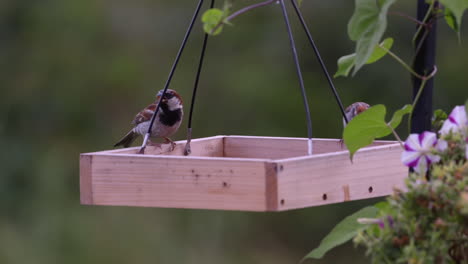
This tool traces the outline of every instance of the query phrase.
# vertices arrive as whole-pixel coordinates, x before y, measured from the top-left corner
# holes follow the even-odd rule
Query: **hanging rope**
[[[304,107],[306,114],[307,121],[308,137],[308,155],[312,155],[313,151],[312,138],[312,123],[310,115],[310,111],[307,98],[300,66],[296,49],[295,42],[293,37],[291,28],[290,23],[287,12],[284,2],[284,0],[280,0],[283,15],[287,29],[291,48],[294,61],[296,68],[303,100]]]
[[[145,149],[153,127],[155,119],[157,115],[160,108],[161,102],[165,95],[171,81],[181,56],[186,44],[191,32],[204,0],[200,0],[197,6],[191,21],[178,52],[176,58],[172,67],[169,75],[164,87],[163,92],[153,115],[151,119],[150,125],[146,134],[144,138],[143,143],[139,151],[140,154],[144,154]]]
[[[323,72],[327,79],[329,85],[338,104],[345,122],[348,123],[349,121],[345,113],[345,110],[343,106],[342,102],[336,89],[334,85],[331,77],[322,59],[319,51],[314,41],[300,10],[295,0],[291,0],[292,4],[305,32],[318,60]]]
[[[204,59],[206,49],[208,40],[208,34],[205,33],[200,57],[197,71],[192,95],[191,104],[188,121],[187,137],[187,141],[185,146],[184,155],[189,155],[191,152],[191,146],[190,146],[192,135],[192,121],[193,111],[195,103],[195,100],[197,93],[198,86]],[[210,9],[214,7],[215,1],[216,0],[212,0],[210,5]]]

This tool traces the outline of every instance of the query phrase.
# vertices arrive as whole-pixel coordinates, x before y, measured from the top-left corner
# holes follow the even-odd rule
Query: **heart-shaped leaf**
[[[225,17],[225,13],[222,9],[213,8],[208,10],[202,15],[203,28],[206,33],[212,35],[216,35],[222,32],[223,25]]]
[[[413,109],[412,105],[408,105],[410,104],[406,105],[401,109],[397,110],[394,114],[389,124],[393,129],[396,129],[400,124],[404,116],[411,113]]]
[[[449,17],[447,21],[447,11],[446,14],[446,20],[450,27],[456,31],[457,32],[459,32],[460,27],[462,20],[463,14],[468,8],[468,0],[439,0],[440,3],[445,6],[446,10],[449,10],[448,14],[452,14],[452,15],[455,19],[454,23],[453,21],[452,23],[450,16]]]
[[[380,210],[373,206],[368,206],[351,215],[347,217],[335,226],[332,230],[321,242],[319,246],[304,257],[302,261],[309,259],[319,259],[323,257],[328,251],[352,239],[362,229],[367,228],[356,221],[360,218],[375,218]]]
[[[349,150],[351,161],[356,151],[363,147],[367,146],[372,143],[375,139],[384,137],[392,133],[392,129],[396,129],[401,122],[404,115],[411,113],[412,109],[412,105],[406,105],[401,109],[396,111],[388,125],[385,121],[386,109],[384,105],[376,105],[372,107],[353,118],[347,125],[344,130],[343,135],[344,142]]]
[[[356,52],[355,65],[353,75],[368,61],[375,47],[379,42],[385,32],[387,25],[387,15],[389,7],[397,0],[356,0],[355,5],[356,5],[354,13],[348,25],[348,33],[351,40],[356,41]]]
[[[347,125],[344,130],[343,136],[344,142],[348,149],[350,153],[350,157],[352,161],[353,156],[357,150],[368,145],[372,143],[375,138],[385,136],[391,133],[391,131],[387,126],[385,120],[386,109],[384,105],[376,105],[372,107],[353,118]]]
[[[375,62],[379,60],[385,56],[391,48],[394,42],[393,38],[387,38],[382,42],[375,47],[373,52],[366,63],[366,64],[370,64]],[[352,68],[355,66],[355,62],[356,54],[355,53],[341,57],[338,61],[338,69],[334,76],[335,78],[339,76],[343,76],[347,77]]]

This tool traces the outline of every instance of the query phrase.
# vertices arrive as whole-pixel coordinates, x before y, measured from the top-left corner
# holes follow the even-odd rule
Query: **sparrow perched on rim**
[[[369,104],[362,102],[356,102],[352,104],[345,109],[345,114],[348,120],[348,122],[361,113],[367,110],[370,106]],[[345,128],[347,124],[345,119],[343,117],[343,125]],[[344,139],[341,139],[340,142],[341,147],[343,147]]]
[[[160,108],[154,122],[150,136],[152,138],[164,138],[166,143],[170,143],[173,151],[175,144],[169,137],[173,135],[179,129],[183,116],[183,102],[181,96],[175,91],[168,88],[165,94],[161,101]],[[136,115],[132,122],[133,128],[118,142],[113,146],[115,147],[119,146],[128,147],[141,135],[144,136],[148,131],[151,119],[157,107],[157,105],[163,93],[163,89],[157,93],[156,101],[145,108]],[[148,144],[154,144],[150,140]]]
[[[354,117],[367,110],[370,106],[369,104],[362,102],[356,102],[352,104],[345,109],[345,114],[348,120],[348,122],[352,120]],[[347,124],[345,120],[343,117],[343,122],[345,128]]]

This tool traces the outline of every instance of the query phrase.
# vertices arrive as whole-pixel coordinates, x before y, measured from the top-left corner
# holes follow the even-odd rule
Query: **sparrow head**
[[[163,99],[162,97],[161,104],[167,105],[168,109],[171,111],[182,108],[183,104],[182,98],[181,97],[176,91],[171,89],[167,89],[166,93],[165,93]],[[155,102],[158,102],[163,94],[164,90],[160,90],[157,95],[157,101]]]
[[[359,102],[358,101],[356,108],[356,115],[357,115],[365,111],[370,107],[367,103]]]
[[[345,113],[348,120],[349,121],[350,121],[356,116],[370,108],[370,105],[366,103],[362,102],[355,102],[346,108]],[[346,125],[344,119],[343,121],[344,125]]]

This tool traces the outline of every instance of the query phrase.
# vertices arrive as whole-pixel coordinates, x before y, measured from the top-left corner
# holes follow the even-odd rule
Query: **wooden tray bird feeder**
[[[281,211],[340,202],[384,196],[390,194],[394,186],[402,187],[408,170],[400,162],[401,148],[397,142],[377,141],[371,146],[357,152],[351,164],[348,151],[343,151],[338,139],[313,139],[315,155],[307,155],[307,138],[290,138],[235,136],[217,136],[192,140],[192,155],[184,156],[184,141],[179,141],[173,152],[168,148],[148,147],[145,155],[137,154],[139,147],[82,154],[80,162],[81,203],[91,205],[108,205],[211,209],[257,211]]]
[[[205,36],[195,81],[189,118],[187,141],[178,141],[175,148],[172,152],[169,145],[160,147],[146,146],[150,128],[141,148],[137,147],[81,154],[80,161],[80,181],[81,203],[89,205],[104,205],[210,209],[256,211],[281,211],[333,203],[384,196],[392,193],[393,187],[403,187],[407,171],[400,161],[401,148],[398,143],[391,141],[375,141],[371,146],[358,150],[351,164],[348,151],[344,149],[339,139],[312,139],[312,125],[302,76],[284,0],[280,0],[301,90],[307,119],[308,138],[255,137],[251,136],[216,136],[191,140],[191,123],[194,103],[205,52],[208,36]],[[312,46],[346,122],[348,121],[340,99],[296,3],[292,0],[292,3]],[[171,70],[163,92],[167,90],[178,62],[204,0],[199,0],[197,7]],[[160,106],[158,105],[152,120],[152,124]]]

